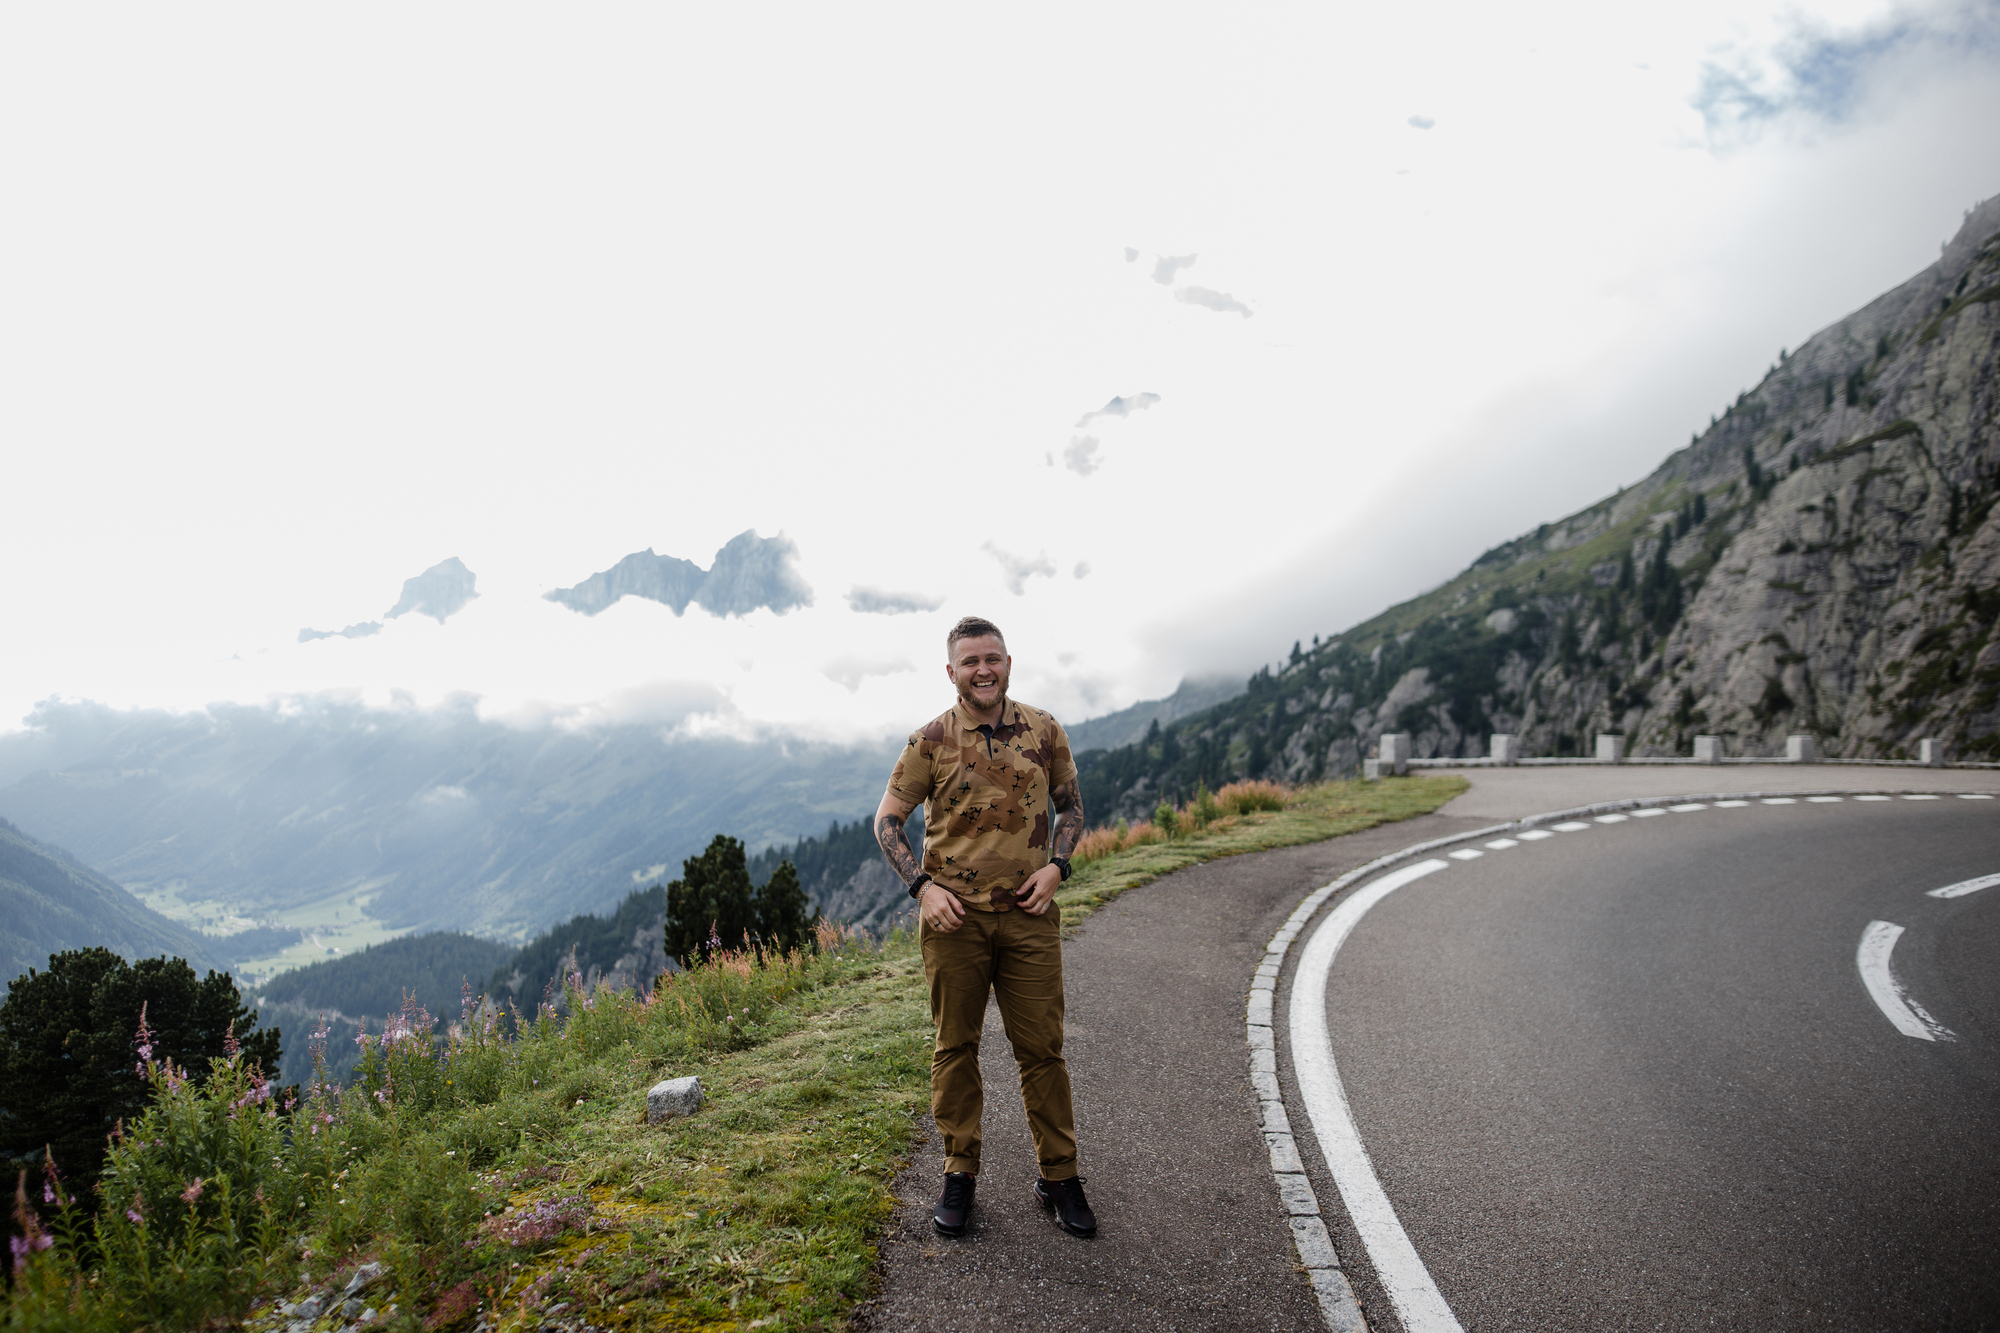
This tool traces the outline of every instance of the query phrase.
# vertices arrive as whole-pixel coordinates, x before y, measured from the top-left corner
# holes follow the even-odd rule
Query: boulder
[[[655,1124],[671,1118],[693,1115],[701,1109],[705,1099],[698,1077],[691,1076],[663,1081],[650,1088],[647,1099],[647,1122]]]

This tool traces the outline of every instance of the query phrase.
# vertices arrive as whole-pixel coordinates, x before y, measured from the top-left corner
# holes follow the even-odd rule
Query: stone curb
[[[1460,843],[1503,836],[1537,826],[1591,816],[1695,802],[1763,800],[1777,795],[1796,800],[1814,796],[1909,795],[1957,796],[1962,793],[1922,793],[1823,789],[1806,791],[1697,794],[1617,800],[1537,814],[1472,831],[1417,843],[1358,867],[1306,896],[1271,939],[1252,979],[1246,1009],[1246,1038],[1250,1053],[1251,1081],[1259,1103],[1259,1119],[1270,1157],[1270,1166],[1293,1236],[1299,1264],[1309,1274],[1326,1326],[1335,1333],[1368,1333],[1368,1326],[1334,1250],[1290,1125],[1277,1076],[1274,1005],[1277,982],[1291,944],[1328,900],[1347,888],[1397,864]]]

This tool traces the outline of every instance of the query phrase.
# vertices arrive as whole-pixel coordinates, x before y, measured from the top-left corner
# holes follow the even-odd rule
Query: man
[[[1064,1004],[1059,912],[1053,894],[1070,872],[1068,857],[1083,830],[1083,809],[1068,737],[1052,716],[1007,697],[1011,663],[1000,630],[988,620],[966,616],[948,633],[946,674],[959,695],[955,706],[910,736],[876,815],[877,842],[919,906],[919,935],[936,1034],[932,1075],[932,1110],[945,1144],[945,1182],[932,1219],[939,1234],[959,1237],[967,1228],[980,1161],[983,1096],[978,1050],[989,993],[995,996],[1019,1067],[1022,1094],[1040,1166],[1034,1194],[1066,1232],[1088,1238],[1097,1228],[1078,1171],[1070,1082],[1062,1052]],[[920,801],[927,807],[922,865],[905,842],[902,824]]]

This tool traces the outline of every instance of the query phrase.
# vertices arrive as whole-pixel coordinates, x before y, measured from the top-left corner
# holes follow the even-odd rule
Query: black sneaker
[[[976,1180],[971,1174],[963,1172],[950,1172],[945,1174],[943,1192],[933,1211],[933,1226],[941,1236],[958,1237],[965,1233],[973,1204]]]
[[[1043,1206],[1054,1210],[1055,1219],[1062,1229],[1076,1236],[1085,1238],[1094,1237],[1098,1224],[1083,1191],[1084,1179],[1079,1176],[1060,1181],[1037,1180],[1034,1189],[1036,1197]]]

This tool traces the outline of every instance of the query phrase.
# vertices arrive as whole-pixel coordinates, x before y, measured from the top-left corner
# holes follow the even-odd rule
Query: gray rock
[[[353,1320],[360,1314],[365,1307],[363,1302],[359,1297],[348,1299],[338,1307],[340,1317],[346,1320]]]
[[[382,1280],[385,1275],[384,1266],[378,1262],[371,1262],[355,1269],[342,1291],[342,1296],[351,1297]]]
[[[325,1310],[327,1306],[326,1298],[319,1296],[313,1296],[299,1303],[289,1312],[298,1319],[308,1321],[318,1318]]]
[[[649,1090],[647,1101],[648,1122],[656,1124],[670,1118],[693,1115],[701,1109],[705,1099],[698,1077],[690,1076],[682,1078],[662,1081]]]

